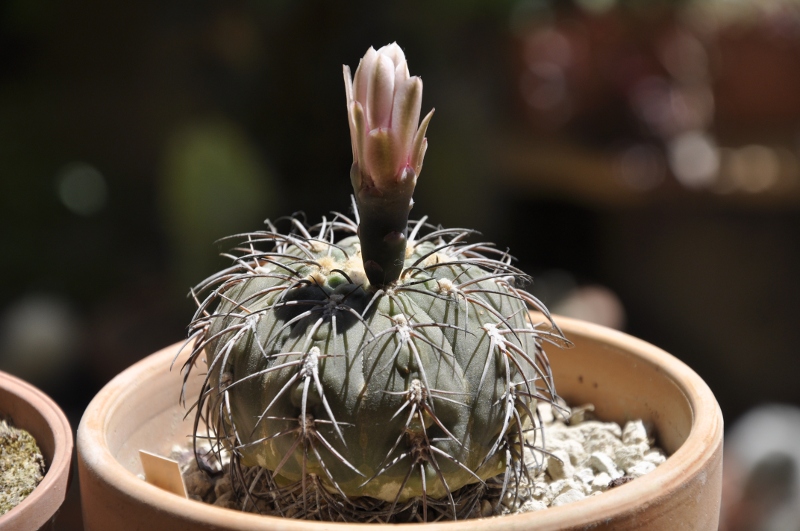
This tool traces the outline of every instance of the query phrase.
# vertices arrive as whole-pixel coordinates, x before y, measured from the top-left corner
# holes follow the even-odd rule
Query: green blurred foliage
[[[161,213],[168,240],[169,255],[174,265],[177,284],[191,285],[221,268],[228,260],[219,258],[217,252],[238,243],[234,241],[212,245],[216,240],[239,232],[257,230],[265,216],[278,212],[275,180],[261,159],[259,151],[241,129],[231,122],[210,119],[189,124],[177,130],[167,143],[159,186]]]

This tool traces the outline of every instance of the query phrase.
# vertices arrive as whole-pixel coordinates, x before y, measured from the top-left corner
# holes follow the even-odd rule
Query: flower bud
[[[416,76],[410,76],[404,54],[395,42],[376,51],[371,47],[361,60],[353,78],[348,66],[343,66],[353,158],[351,176],[359,217],[359,234],[364,270],[371,284],[384,287],[398,279],[402,271],[405,255],[408,215],[413,203],[412,196],[427,146],[425,133],[433,111],[419,122],[422,93],[422,80]]]
[[[410,76],[404,54],[395,42],[376,51],[371,46],[361,61],[353,79],[348,66],[344,66],[347,106],[354,163],[358,168],[357,180],[353,184],[357,195],[364,193],[375,195],[399,193],[410,196],[420,172],[427,143],[425,133],[433,110],[419,123],[422,94],[422,80],[416,76]]]

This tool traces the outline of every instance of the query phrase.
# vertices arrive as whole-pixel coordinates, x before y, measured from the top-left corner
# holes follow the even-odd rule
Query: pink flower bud
[[[357,195],[363,193],[380,196],[397,191],[404,194],[412,191],[421,169],[427,142],[425,135],[433,110],[419,123],[422,94],[422,80],[416,76],[410,76],[403,51],[395,42],[376,51],[371,47],[361,60],[353,79],[349,66],[343,66],[354,163],[357,169],[353,184]]]

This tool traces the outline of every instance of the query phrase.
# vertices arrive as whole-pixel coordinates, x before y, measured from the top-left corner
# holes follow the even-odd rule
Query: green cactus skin
[[[380,288],[370,284],[361,262],[357,223],[337,213],[336,218],[309,228],[292,218],[292,231],[283,235],[268,221],[269,230],[244,235],[233,266],[206,280],[197,290],[206,293],[189,331],[195,347],[185,372],[205,359],[208,374],[197,406],[198,422],[207,421],[212,432],[243,466],[263,468],[277,489],[292,483],[321,484],[328,494],[350,500],[367,497],[397,505],[413,499],[445,500],[456,517],[453,491],[504,474],[504,485],[527,470],[521,454],[526,432],[534,430],[536,399],[553,401],[556,396],[542,342],[562,338],[540,301],[518,288],[530,279],[510,264],[511,258],[487,243],[465,243],[472,231],[431,227],[423,220],[411,223],[404,267],[397,282]],[[542,311],[547,321],[533,325],[528,308]]]

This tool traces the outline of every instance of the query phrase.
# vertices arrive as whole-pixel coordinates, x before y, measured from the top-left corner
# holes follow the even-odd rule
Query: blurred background
[[[368,47],[398,42],[425,85],[422,111],[437,108],[427,136],[430,144],[412,215],[448,226],[472,227],[513,254],[536,281],[530,289],[553,310],[619,328],[664,348],[693,367],[715,391],[729,428],[764,404],[780,404],[779,426],[798,427],[800,303],[800,4],[792,0],[507,0],[348,2],[274,0],[196,1],[5,0],[0,9],[0,367],[44,389],[63,406],[75,427],[92,396],[112,377],[142,357],[183,338],[193,311],[188,288],[225,264],[217,237],[260,228],[263,220],[302,211],[314,222],[332,210],[348,211],[350,153],[341,64],[355,66]],[[753,523],[739,529],[797,529],[800,459],[789,451],[742,442],[726,462],[742,463],[734,477],[743,484],[762,457],[790,457],[763,473],[780,472],[784,487],[768,503],[747,508]],[[76,483],[59,528],[81,529]],[[790,519],[768,521],[780,505]],[[734,488],[725,506],[742,506]]]

